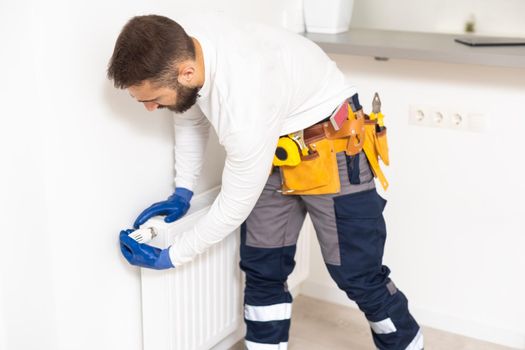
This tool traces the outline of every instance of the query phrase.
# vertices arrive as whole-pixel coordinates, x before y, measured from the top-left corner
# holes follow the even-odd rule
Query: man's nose
[[[152,102],[143,102],[143,103],[145,107],[148,111],[153,111],[157,109],[159,105],[158,103]]]

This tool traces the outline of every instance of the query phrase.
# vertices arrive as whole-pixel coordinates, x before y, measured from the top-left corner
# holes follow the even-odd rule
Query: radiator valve
[[[136,230],[132,232],[129,236],[139,243],[146,243],[150,241],[155,238],[158,234],[155,228],[153,227],[148,227],[144,228],[141,228]]]

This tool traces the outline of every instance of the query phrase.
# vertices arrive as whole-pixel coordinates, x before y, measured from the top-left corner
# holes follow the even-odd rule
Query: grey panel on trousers
[[[360,172],[360,185],[350,184],[347,165],[346,157],[344,152],[339,152],[337,157],[341,189],[340,193],[336,194],[332,194],[311,196],[302,196],[304,203],[314,225],[325,263],[340,266],[340,252],[333,199],[336,196],[365,191],[375,188],[375,184],[372,173],[365,155],[362,151],[360,154],[359,162]]]
[[[281,177],[277,167],[276,167],[269,177],[264,189],[254,208],[246,220],[246,245],[249,246],[263,248],[274,248],[286,246],[295,245],[306,214],[305,207],[299,196],[283,195],[277,191],[281,189]]]
[[[295,245],[307,211],[314,225],[324,260],[327,264],[340,265],[340,253],[333,198],[337,196],[360,192],[375,188],[375,182],[365,154],[361,151],[359,160],[360,174],[360,185],[350,184],[346,158],[345,153],[340,151],[337,155],[338,168],[341,186],[340,192],[336,194],[295,196],[296,195],[282,195],[279,191],[281,187],[281,175],[276,167],[270,175],[263,191],[254,208],[246,220],[247,236],[245,245],[262,248],[275,248]]]

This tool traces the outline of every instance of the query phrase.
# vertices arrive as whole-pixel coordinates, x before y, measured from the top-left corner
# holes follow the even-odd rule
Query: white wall
[[[39,103],[35,91],[36,70],[33,64],[35,44],[31,30],[26,27],[34,19],[32,11],[27,11],[30,4],[26,2],[13,2],[8,5],[3,1],[0,5],[0,38],[2,45],[0,60],[2,104],[0,134],[0,157],[2,163],[0,170],[0,215],[2,226],[0,253],[0,349],[28,349],[39,343],[54,349],[56,344],[53,323],[54,298],[51,289],[51,265],[45,228],[46,217],[44,202],[44,180],[42,142],[38,109]]]
[[[148,205],[169,195],[172,190],[172,127],[169,112],[149,113],[123,91],[116,91],[104,75],[118,33],[127,20],[134,15],[156,13],[176,18],[189,11],[221,12],[277,24],[281,23],[284,6],[280,1],[156,1],[104,1],[76,2],[56,0],[42,2],[25,0],[0,3],[2,91],[2,124],[0,128],[2,164],[0,183],[0,212],[3,226],[1,259],[2,321],[0,325],[0,345],[12,350],[141,349],[140,291],[138,270],[128,265],[119,253],[117,237],[120,229],[129,227],[138,213]],[[224,154],[213,136],[203,177],[196,193],[219,184]]]
[[[387,0],[355,0],[355,5],[351,26],[382,29],[433,32],[460,33],[464,32],[464,24],[472,14],[476,18],[477,34],[490,35],[503,35],[525,37],[525,21],[523,21],[523,13],[525,13],[525,2],[521,0],[486,0],[482,1],[476,0],[463,0],[459,1],[447,0],[399,0],[395,1]]]
[[[384,261],[392,270],[392,278],[407,295],[415,315],[422,324],[519,348],[525,350],[525,282],[522,277],[525,266],[523,216],[523,207],[525,168],[519,152],[524,149],[522,132],[525,128],[525,115],[521,106],[525,98],[525,70],[393,60],[379,63],[368,57],[332,56],[339,66],[358,87],[363,105],[370,111],[373,92],[380,91],[389,137],[391,166],[385,169],[391,185],[387,192],[379,190],[388,201],[385,213],[388,236]],[[408,111],[411,104],[456,108],[487,114],[490,125],[485,133],[477,133],[420,127],[408,125]],[[318,244],[312,244],[311,274],[304,290],[309,294],[331,296],[331,300],[349,304],[330,278],[320,256]]]

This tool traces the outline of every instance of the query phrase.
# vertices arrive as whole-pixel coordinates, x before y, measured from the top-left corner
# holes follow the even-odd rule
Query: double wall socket
[[[409,124],[437,128],[453,129],[463,131],[483,132],[487,128],[485,115],[481,113],[468,112],[464,110],[456,109],[447,109],[429,106],[423,106],[411,105],[409,113]]]

